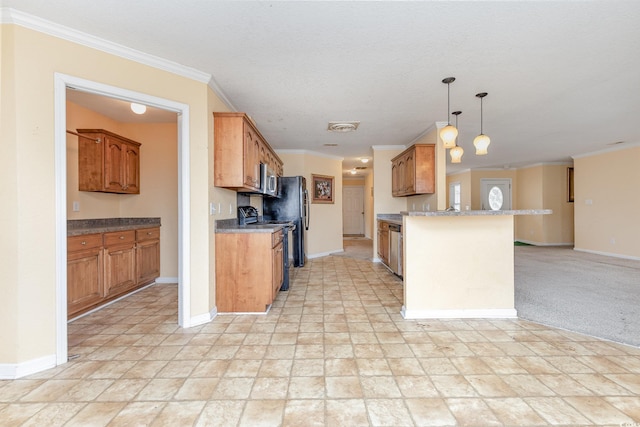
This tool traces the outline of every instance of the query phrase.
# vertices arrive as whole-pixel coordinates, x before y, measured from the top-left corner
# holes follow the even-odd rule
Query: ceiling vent
[[[354,168],[357,170],[365,170],[368,168],[364,166],[358,166]]]
[[[334,121],[336,122],[329,122],[328,127],[329,131],[342,133],[356,131],[360,123],[359,121],[348,121],[340,122]]]

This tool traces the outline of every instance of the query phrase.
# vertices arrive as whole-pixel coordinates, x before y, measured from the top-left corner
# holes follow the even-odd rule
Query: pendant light
[[[442,139],[444,148],[447,149],[455,147],[455,141],[458,134],[457,128],[450,124],[450,83],[455,82],[455,77],[449,77],[442,80],[443,83],[447,84],[447,92],[448,98],[447,107],[448,125],[440,130],[440,138]]]
[[[456,143],[456,145],[450,150],[451,162],[452,163],[461,163],[461,159],[464,152],[463,148],[461,147]],[[451,114],[455,115],[456,119],[456,128],[458,128],[458,116],[463,112],[459,111],[456,111]]]
[[[485,155],[488,153],[487,149],[490,143],[490,139],[487,135],[483,134],[483,98],[487,96],[487,92],[483,92],[475,95],[475,96],[480,98],[481,104],[481,130],[479,135],[475,137],[474,142],[473,142],[476,149],[476,155]]]

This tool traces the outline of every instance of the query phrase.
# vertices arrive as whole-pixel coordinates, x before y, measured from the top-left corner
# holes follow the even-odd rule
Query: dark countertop
[[[82,235],[108,232],[157,227],[161,226],[161,217],[142,217],[140,218],[111,218],[93,219],[67,220],[67,237]]]
[[[235,217],[230,219],[220,220],[215,220],[215,233],[272,233],[282,229],[284,227],[279,224],[259,224],[239,225],[238,221]]]

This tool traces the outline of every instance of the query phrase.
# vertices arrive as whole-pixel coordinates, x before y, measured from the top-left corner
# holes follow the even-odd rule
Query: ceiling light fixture
[[[461,163],[461,159],[464,153],[464,152],[463,148],[459,146],[461,145],[457,144],[450,150],[451,162],[452,163]],[[455,115],[456,121],[456,128],[458,128],[458,116],[463,112],[459,111],[456,111],[451,114]]]
[[[147,108],[146,106],[141,104],[135,103],[132,102],[130,105],[131,110],[136,114],[138,114],[140,115],[145,113]]]
[[[329,131],[342,133],[356,131],[360,123],[359,121],[344,121],[342,122],[329,122],[328,127]]]
[[[442,84],[443,83],[447,84],[447,113],[448,123],[445,127],[440,130],[440,138],[442,139],[444,148],[447,149],[455,147],[455,140],[458,134],[457,128],[451,125],[450,118],[450,83],[455,82],[455,77],[449,77],[442,80]]]
[[[354,169],[349,172],[353,175],[354,175],[358,172]]]
[[[483,99],[489,93],[483,92],[475,95],[476,97],[480,98],[481,104],[481,130],[479,135],[475,137],[473,142],[476,149],[476,155],[485,155],[488,153],[487,149],[490,143],[490,138],[483,133]]]
[[[367,158],[363,158],[362,157],[361,162],[366,164],[367,162],[368,164],[369,159]]]

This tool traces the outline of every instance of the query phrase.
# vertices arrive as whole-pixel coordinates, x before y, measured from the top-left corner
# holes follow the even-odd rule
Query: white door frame
[[[54,133],[55,155],[55,243],[56,285],[56,365],[66,363],[68,358],[67,319],[67,228],[66,177],[67,173],[66,160],[66,89],[71,87],[99,95],[140,103],[178,113],[178,270],[178,324],[182,327],[189,327],[191,318],[190,309],[190,182],[189,149],[190,144],[189,133],[189,105],[137,92],[95,82],[59,73],[54,73]]]

